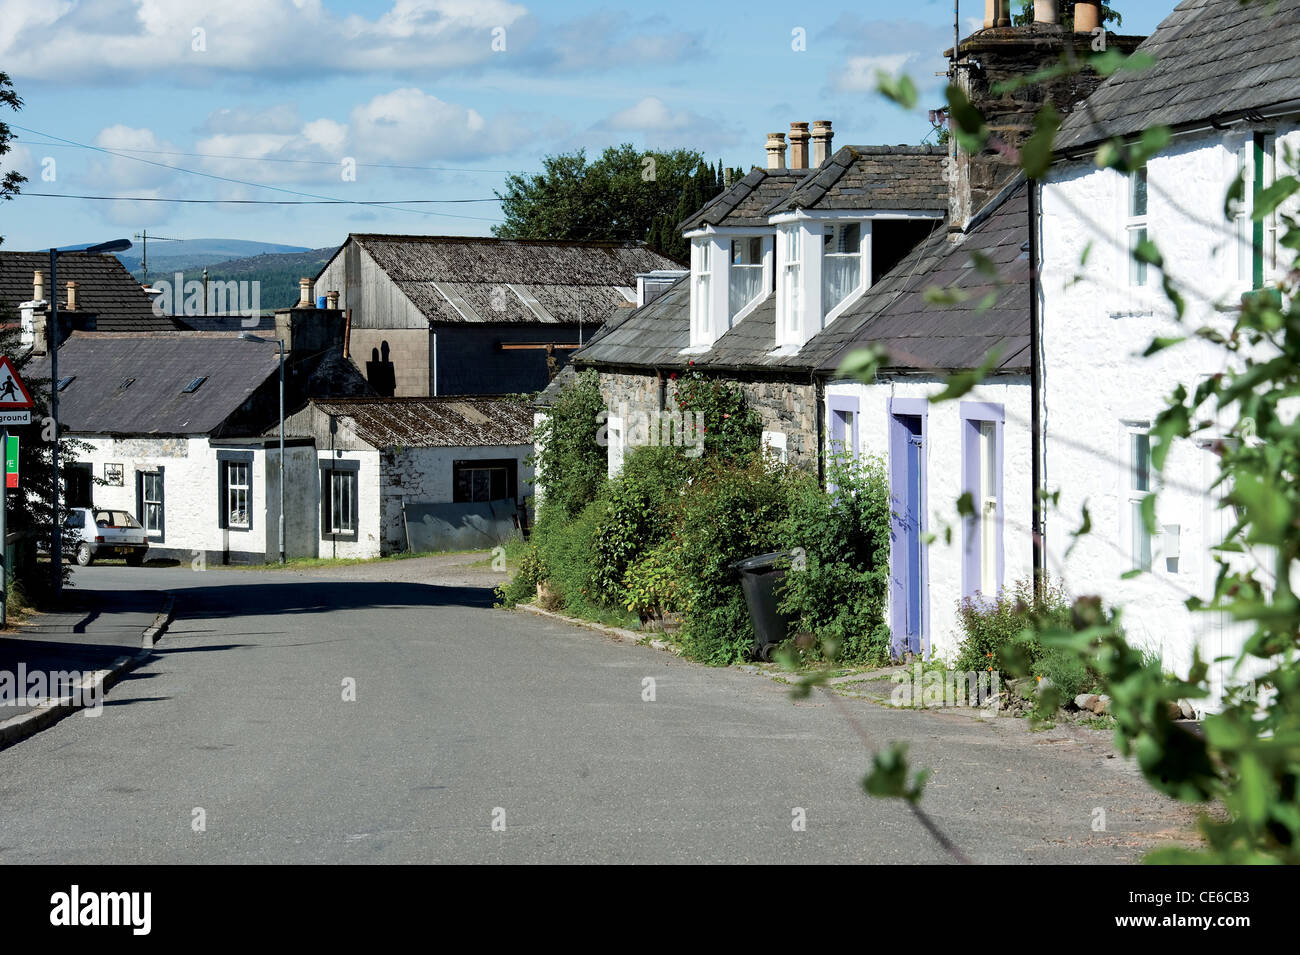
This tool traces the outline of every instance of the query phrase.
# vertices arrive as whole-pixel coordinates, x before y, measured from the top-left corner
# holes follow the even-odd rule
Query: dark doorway
[[[92,507],[92,471],[90,463],[73,463],[66,465],[64,472],[64,484],[65,506],[69,508],[86,507]]]

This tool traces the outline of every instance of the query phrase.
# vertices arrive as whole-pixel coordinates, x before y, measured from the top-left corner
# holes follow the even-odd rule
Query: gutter
[[[1039,265],[1040,261],[1038,210],[1038,182],[1030,179],[1028,194],[1028,217],[1030,266],[1029,283],[1030,329],[1031,437],[1031,527],[1034,595],[1041,599],[1045,564],[1045,545],[1042,508],[1043,503],[1042,444],[1040,409],[1042,389],[1040,351]]]

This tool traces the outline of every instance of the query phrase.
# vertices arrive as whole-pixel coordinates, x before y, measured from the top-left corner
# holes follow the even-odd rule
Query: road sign
[[[34,403],[30,392],[22,381],[8,356],[0,356],[0,413],[7,412],[30,411]]]
[[[8,436],[5,449],[5,468],[6,488],[15,490],[18,486],[19,472],[19,438],[15,436]]]

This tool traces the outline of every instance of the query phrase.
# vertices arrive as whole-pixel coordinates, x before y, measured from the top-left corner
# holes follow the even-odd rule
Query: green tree
[[[0,71],[0,105],[7,106],[15,113],[21,109],[23,101],[16,93],[9,77],[6,73]],[[10,170],[0,177],[0,200],[9,200],[19,193],[21,184],[26,181],[26,177],[14,170]],[[0,119],[0,158],[10,152],[13,135],[9,126]],[[0,243],[4,240],[0,235]]]
[[[1012,21],[1014,26],[1022,26],[1034,22],[1033,0],[1021,0],[1021,13],[1013,14]],[[1122,15],[1109,4],[1102,3],[1102,21],[1103,26],[1113,22],[1117,26],[1122,26]],[[1060,19],[1062,26],[1068,30],[1072,29],[1074,19],[1073,12],[1074,2],[1069,2],[1062,12]]]
[[[675,225],[717,194],[722,188],[722,161],[716,168],[704,162],[702,155],[695,150],[641,151],[629,143],[607,148],[596,160],[589,162],[584,149],[544,158],[542,173],[529,176],[513,174],[507,178],[504,191],[497,191],[506,221],[492,230],[497,237],[590,240],[645,241],[654,249],[679,261],[685,261],[685,247]]]

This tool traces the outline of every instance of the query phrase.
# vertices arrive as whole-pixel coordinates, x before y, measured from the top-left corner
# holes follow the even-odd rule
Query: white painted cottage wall
[[[380,452],[374,449],[317,451],[314,498],[316,502],[318,537],[317,544],[319,556],[331,558],[372,558],[391,551],[382,551],[383,531],[381,517],[382,495],[381,489]],[[330,461],[358,461],[357,493],[358,540],[335,540],[324,535],[324,528],[321,523],[321,494],[326,493],[320,481],[320,465]]]
[[[961,523],[956,504],[962,493],[961,401],[1001,404],[1006,417],[1003,431],[1004,589],[1032,577],[1033,561],[1030,527],[1032,514],[1030,395],[1028,377],[1020,376],[984,382],[959,401],[929,404],[926,418],[925,463],[928,531],[939,535],[928,547],[929,640],[933,653],[951,660],[961,639],[957,610],[963,596]],[[858,454],[879,456],[889,469],[889,401],[894,398],[926,398],[941,391],[942,383],[931,376],[866,383],[842,380],[828,383],[826,391],[828,411],[824,434],[831,435],[829,406],[831,397],[854,397],[858,403]],[[892,593],[886,609],[886,622],[892,619]],[[952,542],[945,541],[944,527],[953,527]]]
[[[1059,512],[1047,516],[1048,570],[1063,575],[1074,594],[1098,593],[1110,604],[1124,608],[1125,627],[1134,640],[1162,654],[1166,665],[1184,673],[1198,641],[1208,657],[1234,652],[1239,635],[1226,631],[1221,620],[1188,611],[1183,604],[1189,595],[1209,596],[1216,568],[1207,549],[1223,529],[1215,498],[1207,489],[1216,473],[1214,456],[1185,441],[1170,450],[1157,516],[1160,524],[1180,526],[1179,559],[1166,563],[1156,546],[1152,573],[1128,580],[1120,579],[1129,566],[1125,542],[1128,476],[1123,421],[1152,421],[1177,383],[1192,389],[1204,377],[1225,370],[1225,352],[1208,344],[1190,342],[1145,358],[1139,357],[1153,336],[1184,335],[1202,325],[1226,326],[1229,322],[1208,303],[1238,298],[1251,284],[1237,279],[1236,249],[1223,214],[1224,195],[1236,172],[1235,146],[1241,133],[1207,132],[1182,139],[1148,163],[1150,236],[1160,247],[1172,277],[1194,290],[1182,328],[1175,323],[1172,309],[1160,296],[1156,269],[1148,289],[1130,289],[1124,235],[1127,189],[1124,176],[1083,162],[1056,167],[1042,188],[1042,311],[1046,488],[1061,491]],[[1066,556],[1085,504],[1094,529]],[[1278,129],[1278,139],[1300,145],[1300,136],[1294,126]],[[1088,245],[1093,248],[1085,266],[1079,264]]]

